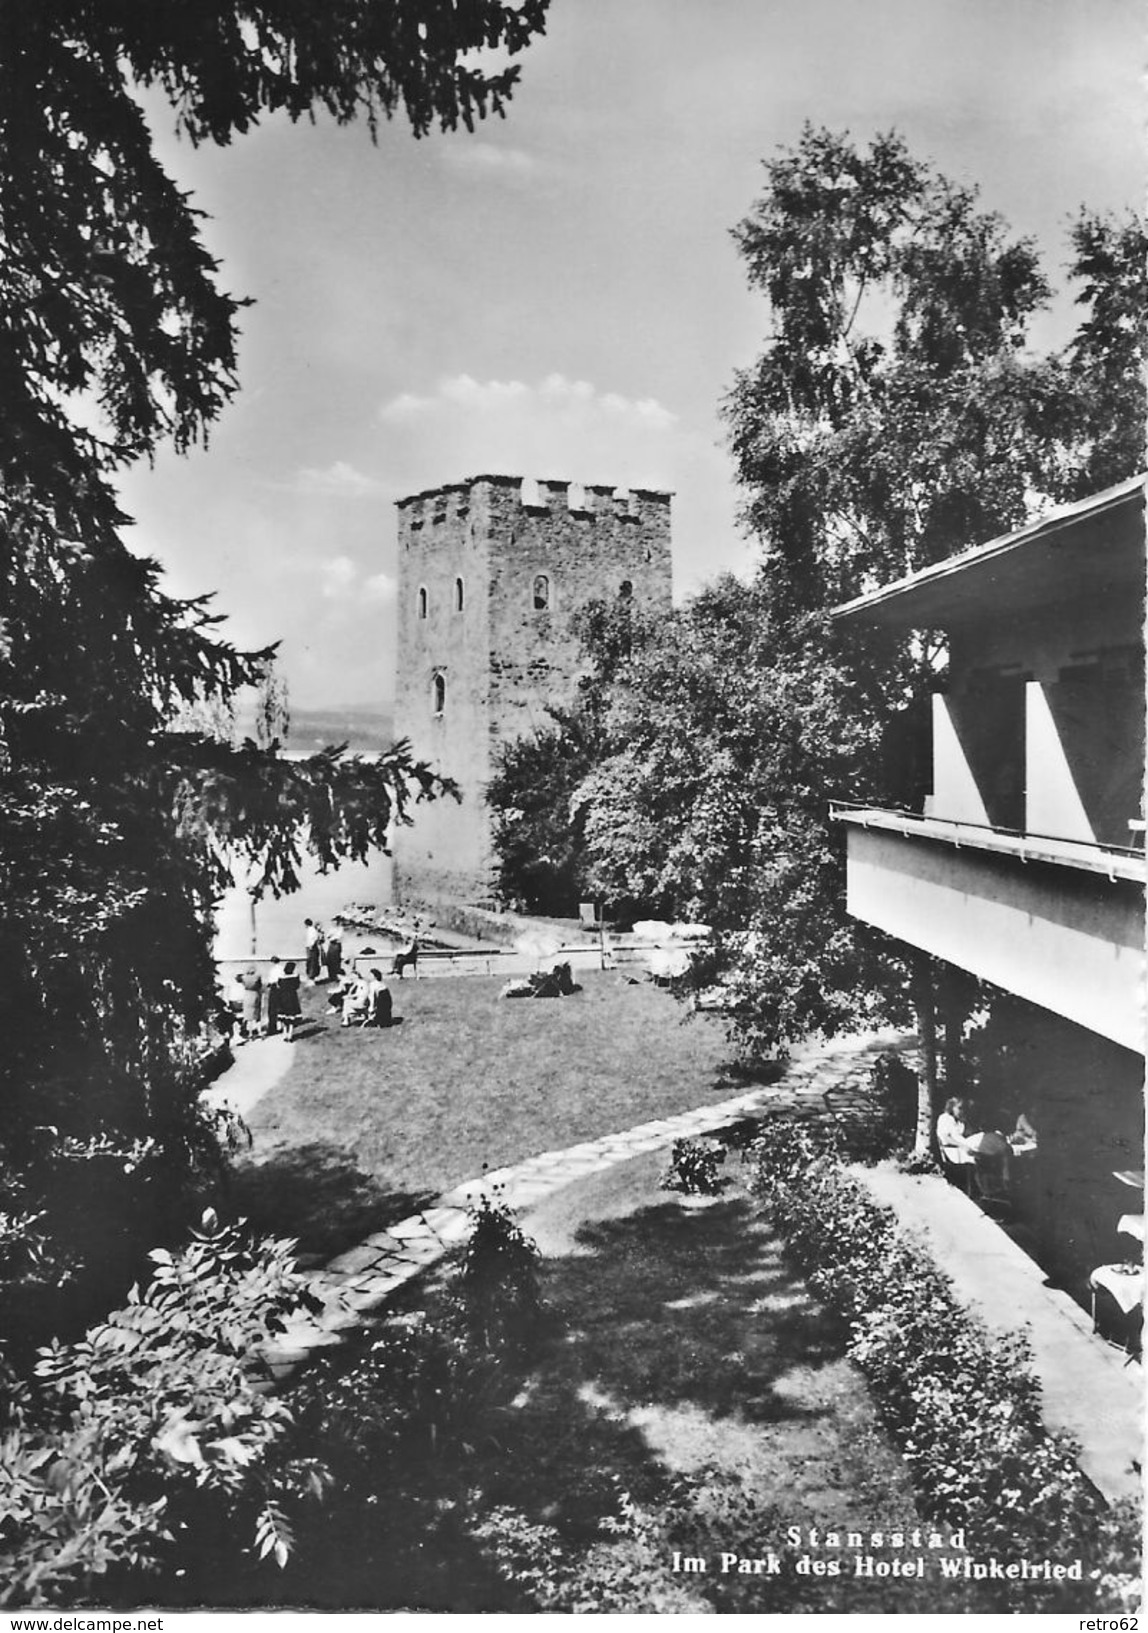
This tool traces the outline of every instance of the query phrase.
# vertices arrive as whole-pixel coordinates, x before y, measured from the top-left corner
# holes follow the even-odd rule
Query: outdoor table
[[[1133,1325],[1134,1316],[1142,1307],[1145,1279],[1143,1266],[1124,1264],[1108,1264],[1096,1268],[1089,1277],[1093,1331],[1100,1333],[1097,1305],[1097,1293],[1102,1290],[1111,1297],[1120,1312],[1122,1323],[1121,1346],[1131,1354],[1137,1352],[1136,1331]]]
[[[966,1148],[977,1155],[984,1157],[1006,1156],[1011,1149],[1006,1139],[994,1130],[984,1130],[966,1137]]]
[[[1145,1177],[1143,1170],[1125,1170],[1121,1171],[1113,1171],[1113,1177],[1123,1184],[1133,1188],[1144,1189]]]
[[[1119,1219],[1116,1232],[1130,1235],[1143,1242],[1145,1238],[1144,1219],[1144,1214],[1125,1214]]]

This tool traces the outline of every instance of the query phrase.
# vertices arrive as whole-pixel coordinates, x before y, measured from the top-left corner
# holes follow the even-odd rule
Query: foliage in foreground
[[[1066,1437],[1048,1434],[1041,1422],[1038,1385],[1023,1338],[994,1335],[957,1303],[949,1283],[926,1253],[900,1230],[891,1211],[876,1203],[860,1182],[845,1173],[824,1141],[789,1121],[773,1120],[756,1147],[754,1187],[814,1291],[848,1321],[850,1353],[871,1380],[881,1413],[911,1470],[927,1518],[965,1530],[972,1558],[1084,1561],[1084,1589],[1069,1583],[1001,1583],[999,1609],[1080,1610],[1082,1590],[1096,1609],[1128,1610],[1139,1580],[1139,1518],[1129,1506],[1108,1510],[1083,1477]]]
[[[719,1194],[723,1184],[720,1172],[725,1156],[724,1147],[714,1141],[697,1141],[686,1138],[676,1140],[672,1146],[669,1167],[660,1179],[660,1188],[682,1192],[687,1195],[714,1196]]]
[[[232,864],[248,865],[257,890],[293,889],[305,849],[325,868],[385,846],[389,824],[444,785],[401,744],[370,764],[333,748],[305,762],[286,762],[274,741],[236,743],[212,728],[245,689],[266,684],[273,651],[241,652],[218,637],[208,596],[181,601],[164,592],[158,566],[126,548],[115,483],[133,462],[200,444],[236,390],[238,300],[220,287],[218,266],[202,244],[199,213],[160,164],[138,92],[149,88],[191,141],[226,144],[272,114],[380,122],[404,114],[415,136],[503,113],[519,68],[475,60],[482,47],[517,54],[544,28],[547,0],[506,7],[497,0],[423,0],[413,12],[364,0],[274,0],[255,9],[230,0],[190,23],[181,8],[65,5],[6,6],[0,53],[0,363],[6,394],[0,441],[0,951],[6,978],[0,996],[0,1141],[27,1197],[10,1259],[39,1255],[79,1277],[85,1244],[57,1215],[57,1189],[41,1178],[82,1149],[120,1159],[119,1232],[138,1231],[137,1251],[164,1226],[137,1182],[141,1147],[162,1174],[151,1197],[178,1197],[180,1175],[211,1156],[211,1134],[196,1114],[205,1030],[213,1009],[212,908]]]
[[[291,1242],[248,1239],[240,1225],[222,1226],[210,1211],[188,1246],[177,1254],[155,1249],[151,1282],[74,1344],[55,1341],[41,1350],[30,1380],[7,1375],[0,1435],[0,1509],[6,1515],[0,1543],[0,1604],[92,1603],[124,1593],[124,1582],[154,1574],[212,1509],[251,1545],[283,1565],[292,1544],[292,1525],[284,1509],[304,1493],[322,1494],[325,1473],[307,1454],[284,1458],[281,1450],[293,1415],[285,1401],[256,1387],[250,1374],[259,1349],[311,1300],[294,1266]]]

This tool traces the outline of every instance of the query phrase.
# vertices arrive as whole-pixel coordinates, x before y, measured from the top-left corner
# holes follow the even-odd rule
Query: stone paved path
[[[204,1103],[214,1109],[224,1109],[245,1118],[260,1099],[276,1085],[287,1072],[293,1057],[293,1048],[281,1035],[251,1040],[236,1049],[233,1065],[202,1096]]]
[[[847,1120],[864,1113],[870,1072],[877,1056],[893,1048],[904,1049],[912,1040],[908,1034],[889,1032],[833,1041],[810,1049],[790,1065],[779,1081],[695,1110],[653,1121],[558,1151],[550,1151],[466,1182],[439,1198],[433,1207],[399,1222],[337,1257],[311,1278],[311,1290],[323,1303],[321,1315],[296,1319],[265,1357],[273,1377],[282,1377],[314,1350],[339,1343],[378,1311],[398,1289],[449,1252],[470,1231],[469,1207],[485,1193],[497,1192],[499,1200],[511,1208],[525,1208],[582,1175],[602,1170],[644,1152],[667,1147],[676,1139],[712,1133],[749,1115],[775,1109],[800,1117]]]

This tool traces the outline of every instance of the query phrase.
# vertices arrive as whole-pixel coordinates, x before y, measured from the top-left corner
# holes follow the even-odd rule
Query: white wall
[[[853,916],[1130,1049],[1143,1052],[1144,905],[1142,888],[1129,881],[955,846],[943,842],[849,825],[847,907]]]

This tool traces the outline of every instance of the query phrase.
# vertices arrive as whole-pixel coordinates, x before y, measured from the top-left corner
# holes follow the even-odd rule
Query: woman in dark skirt
[[[286,1042],[294,1042],[296,1029],[301,1020],[300,981],[294,961],[289,961],[285,965],[277,984],[277,1016]]]

